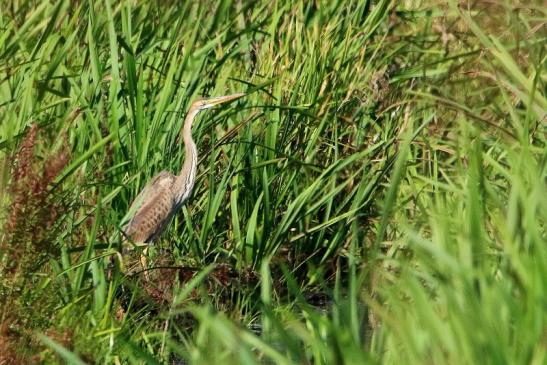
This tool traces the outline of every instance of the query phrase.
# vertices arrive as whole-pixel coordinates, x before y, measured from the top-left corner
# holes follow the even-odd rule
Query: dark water
[[[306,310],[311,310],[321,316],[331,317],[336,304],[330,295],[322,293],[315,293],[307,296],[306,295],[305,302],[301,305],[306,307]],[[359,302],[357,309],[359,317],[363,319],[363,323],[359,326],[361,330],[361,338],[364,339],[365,343],[369,343],[372,335],[372,328],[367,318],[367,308],[364,304]],[[264,337],[264,331],[263,324],[258,320],[248,325],[247,329],[258,337]],[[285,343],[279,339],[272,338],[268,338],[267,343],[275,349],[282,353],[286,352],[287,348]],[[187,360],[176,357],[171,362],[172,365],[185,365],[190,363]],[[349,306],[349,301],[343,300],[338,306],[339,311],[346,311]],[[269,362],[263,359],[263,363],[268,364]]]

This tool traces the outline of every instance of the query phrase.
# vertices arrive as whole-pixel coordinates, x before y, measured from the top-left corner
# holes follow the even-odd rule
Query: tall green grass
[[[271,2],[65,1],[15,2],[0,11],[0,129],[2,228],[0,362],[87,363],[245,363],[352,363],[545,363],[547,254],[545,250],[546,176],[545,11],[539,2],[502,1],[483,3],[389,1]],[[141,272],[107,269],[120,241],[121,222],[133,198],[155,174],[164,169],[176,173],[182,166],[185,151],[178,135],[188,106],[196,96],[246,92],[248,96],[229,106],[202,114],[193,129],[200,156],[195,192],[149,255],[151,281],[145,281]],[[39,126],[30,155],[21,152],[32,126]],[[32,181],[44,181],[43,202],[32,195]],[[61,151],[71,158],[58,169],[52,164]],[[27,171],[26,180],[15,181],[16,169]],[[32,264],[37,254],[47,259],[36,269]],[[128,255],[121,260],[128,269],[134,264]],[[54,222],[42,217],[45,205]]]

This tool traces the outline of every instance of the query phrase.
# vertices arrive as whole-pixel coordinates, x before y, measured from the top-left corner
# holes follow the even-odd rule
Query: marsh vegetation
[[[471,364],[543,364],[546,360],[547,327],[546,176],[546,9],[542,1],[218,1],[14,1],[0,10],[0,238],[0,363],[88,363],[303,364]],[[149,253],[150,279],[146,281],[130,255],[123,257],[124,268],[108,266],[121,241],[120,224],[133,198],[161,170],[180,171],[185,151],[178,136],[188,105],[197,97],[246,92],[247,97],[200,117],[193,130],[200,157],[195,192]]]

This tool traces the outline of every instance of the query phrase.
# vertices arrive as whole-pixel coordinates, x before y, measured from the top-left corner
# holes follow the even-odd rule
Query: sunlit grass
[[[359,1],[305,2],[209,2],[129,1],[16,3],[0,12],[0,179],[2,214],[0,362],[137,363],[268,363],[290,364],[375,363],[545,363],[547,267],[545,225],[547,214],[546,170],[545,11],[539,4],[502,0],[488,3]],[[178,173],[185,153],[178,135],[187,107],[196,96],[248,93],[241,101],[200,116],[193,130],[200,156],[196,187],[192,196],[149,254],[151,282],[146,282],[130,256],[121,258],[127,270],[107,268],[120,243],[121,222],[136,194],[161,170]],[[35,131],[32,154],[24,154],[25,141]],[[21,168],[31,171],[25,179],[16,179]]]

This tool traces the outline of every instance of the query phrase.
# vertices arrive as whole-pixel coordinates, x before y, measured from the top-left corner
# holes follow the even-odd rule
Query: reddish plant
[[[28,347],[34,347],[31,334],[33,330],[46,328],[49,317],[47,311],[49,298],[29,289],[35,285],[36,281],[33,274],[48,258],[57,251],[54,238],[61,218],[66,212],[68,207],[61,195],[54,188],[55,179],[69,162],[69,153],[64,143],[60,150],[50,153],[44,158],[37,158],[36,151],[40,136],[39,129],[35,123],[29,130],[11,159],[11,177],[7,188],[8,202],[0,247],[0,306],[2,310],[0,318],[0,365],[10,363],[29,363],[30,359],[25,357],[24,353],[32,353]]]
[[[5,270],[12,273],[17,270],[17,266],[33,266],[43,261],[38,259],[54,251],[54,247],[52,243],[53,229],[59,218],[66,209],[66,205],[55,195],[52,186],[56,178],[69,161],[69,152],[63,148],[51,154],[41,162],[35,155],[35,150],[38,134],[38,128],[35,123],[22,141],[12,160],[12,176],[7,191],[9,196],[10,204],[7,209],[8,215],[4,228],[4,236],[0,245],[0,249],[3,253],[6,264]]]

